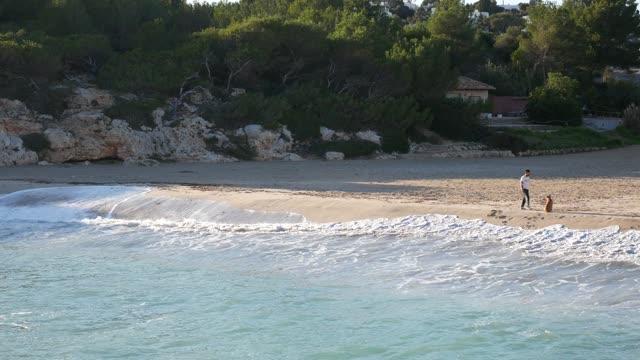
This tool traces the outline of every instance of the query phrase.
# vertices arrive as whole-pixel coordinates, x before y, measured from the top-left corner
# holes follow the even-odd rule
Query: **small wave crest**
[[[201,200],[181,199],[165,196],[146,196],[151,188],[128,186],[79,186],[69,187],[34,189],[20,191],[0,197],[0,217],[6,221],[61,222],[75,222],[94,217],[135,220],[154,220],[159,219],[175,221],[190,220],[223,223],[293,223],[305,221],[304,217],[298,214],[266,212],[236,209],[224,203]]]
[[[78,221],[84,218],[99,216],[109,216],[117,205],[128,198],[147,192],[150,189],[139,187],[115,186],[79,186],[77,187],[67,187],[24,190],[5,195],[0,197],[0,217],[5,221],[59,222],[67,222]]]
[[[470,251],[474,251],[488,244],[499,244],[502,248],[525,255],[576,261],[595,262],[627,262],[640,265],[640,258],[638,246],[640,239],[640,232],[636,231],[621,232],[617,226],[594,230],[571,230],[559,224],[538,230],[530,230],[489,224],[482,220],[466,220],[450,215],[425,215],[388,219],[374,219],[340,223],[320,224],[307,222],[293,223],[243,223],[239,224],[199,221],[192,219],[177,221],[166,219],[109,219],[105,218],[85,219],[83,223],[101,227],[124,226],[136,226],[168,234],[197,234],[199,240],[189,242],[189,248],[201,248],[209,246],[219,246],[222,240],[239,241],[238,236],[260,235],[275,247],[284,236],[297,238],[304,242],[310,237],[318,241],[323,238],[350,238],[369,239],[377,242],[410,240],[405,243],[408,250],[418,242],[422,244],[422,240],[451,244],[452,248],[464,246]],[[171,245],[172,240],[163,241],[163,245]]]
[[[88,225],[100,227],[136,226],[168,234],[189,234],[191,247],[206,247],[225,239],[238,242],[238,235],[259,235],[267,240],[266,244],[277,246],[282,237],[301,239],[307,243],[299,243],[296,247],[308,246],[310,237],[314,243],[323,238],[339,238],[352,237],[365,238],[375,242],[400,239],[405,239],[402,245],[411,247],[411,242],[426,239],[430,242],[439,242],[458,247],[468,243],[469,251],[477,251],[487,244],[498,244],[501,248],[526,255],[591,262],[603,262],[620,261],[640,265],[639,249],[640,231],[621,232],[616,226],[597,230],[573,230],[557,225],[537,230],[529,230],[489,224],[481,220],[464,220],[454,216],[435,215],[413,216],[391,219],[374,219],[342,223],[320,224],[308,222],[300,214],[255,211],[236,209],[225,203],[205,200],[182,199],[165,196],[155,196],[147,194],[151,189],[143,187],[123,186],[83,186],[79,187],[37,189],[21,191],[0,197],[0,217],[6,221],[17,220],[41,222],[78,222]],[[160,240],[159,244],[169,245],[174,237],[168,236]]]

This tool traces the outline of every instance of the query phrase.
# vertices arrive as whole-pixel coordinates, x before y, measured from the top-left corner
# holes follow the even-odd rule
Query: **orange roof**
[[[495,87],[467,77],[463,76],[459,76],[457,86],[453,90],[495,90]]]

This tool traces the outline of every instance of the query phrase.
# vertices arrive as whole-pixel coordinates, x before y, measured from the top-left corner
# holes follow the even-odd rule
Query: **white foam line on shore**
[[[133,195],[122,200],[116,203],[110,210],[107,215],[107,218],[111,218],[113,213],[119,205],[134,198],[144,195],[152,191],[154,189],[150,188],[146,188],[143,192]]]
[[[591,262],[604,262],[617,261],[628,262],[640,265],[640,250],[637,245],[640,241],[640,231],[621,232],[616,226],[595,230],[574,231],[558,225],[538,230],[532,230],[494,225],[481,220],[466,220],[450,215],[428,215],[426,216],[411,216],[393,219],[378,219],[328,224],[304,223],[282,224],[267,223],[249,224],[228,224],[198,221],[187,219],[179,221],[165,219],[147,220],[112,219],[99,218],[82,220],[84,224],[99,226],[139,226],[155,232],[163,232],[169,234],[195,234],[199,237],[190,247],[201,246],[242,234],[272,236],[273,240],[289,235],[301,240],[311,235],[315,237],[364,237],[375,241],[389,236],[421,240],[433,238],[451,239],[452,245],[459,241],[472,241],[477,244],[500,243],[504,246],[531,256],[568,259]]]

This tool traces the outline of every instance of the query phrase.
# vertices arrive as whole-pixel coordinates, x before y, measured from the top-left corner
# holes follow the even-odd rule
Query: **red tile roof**
[[[463,76],[459,76],[457,86],[453,90],[495,90],[495,87],[467,77]]]

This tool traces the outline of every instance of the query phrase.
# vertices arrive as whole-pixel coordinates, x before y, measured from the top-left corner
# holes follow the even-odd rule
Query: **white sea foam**
[[[533,230],[493,225],[481,220],[464,220],[455,216],[431,215],[324,224],[313,223],[296,214],[244,211],[219,202],[151,196],[148,188],[115,186],[32,190],[0,197],[0,209],[7,219],[36,222],[28,227],[39,237],[53,243],[52,249],[88,249],[90,254],[105,247],[111,253],[135,254],[135,258],[169,258],[200,268],[219,267],[221,274],[230,269],[269,275],[282,272],[292,276],[300,275],[340,286],[364,286],[406,293],[435,292],[470,295],[478,299],[510,299],[514,305],[532,304],[539,309],[551,309],[561,306],[589,309],[597,307],[636,311],[640,305],[637,295],[640,287],[640,256],[638,252],[640,233],[635,231],[622,232],[616,227],[593,230],[572,230],[559,225]],[[39,221],[63,221],[62,226],[47,231],[47,236],[38,235],[40,228],[51,227],[49,223],[41,225]],[[0,315],[3,325],[29,320],[29,316],[9,318]],[[12,224],[7,224],[8,234],[16,234]],[[145,319],[161,320],[161,313]],[[13,313],[23,312],[25,307],[17,307]],[[16,225],[22,230],[26,227],[24,222]]]
[[[640,258],[638,246],[640,239],[640,232],[636,231],[621,232],[619,228],[614,226],[597,230],[570,230],[560,224],[537,230],[526,230],[519,228],[493,225],[480,220],[464,220],[455,216],[427,215],[425,216],[410,216],[393,219],[375,219],[341,223],[319,224],[306,222],[289,224],[273,223],[235,224],[200,221],[189,219],[178,221],[165,219],[145,220],[95,218],[82,220],[86,224],[101,226],[132,225],[167,233],[199,234],[202,240],[194,242],[191,246],[200,247],[219,242],[233,235],[261,235],[278,239],[282,234],[293,235],[300,239],[310,236],[316,237],[358,237],[372,239],[390,238],[405,239],[438,239],[443,243],[451,243],[454,248],[457,240],[472,244],[479,252],[485,244],[499,244],[506,249],[530,256],[534,256],[592,262],[624,261],[640,265]]]
[[[397,243],[400,248],[409,246],[407,252],[416,241],[423,247],[422,240],[440,244],[445,251],[469,245],[466,250],[475,252],[494,251],[494,245],[510,253],[516,252],[529,256],[588,262],[604,262],[621,261],[640,265],[640,231],[622,232],[615,226],[597,230],[572,230],[558,224],[537,231],[489,224],[481,220],[464,220],[454,216],[433,215],[404,217],[392,219],[375,219],[341,223],[319,224],[308,222],[301,215],[289,213],[276,213],[241,210],[220,202],[152,196],[146,195],[150,188],[119,186],[84,186],[80,187],[37,189],[22,191],[0,197],[0,216],[4,221],[19,220],[54,221],[77,221],[94,226],[135,226],[169,234],[182,234],[182,237],[169,237],[159,240],[156,247],[189,238],[188,247],[201,248],[208,246],[238,246],[227,241],[238,242],[241,236],[258,238],[273,247],[303,249],[324,252],[330,251],[328,244],[321,242],[322,238],[358,238],[365,243],[352,242],[334,255],[340,257],[340,251],[356,252],[361,245],[369,254],[378,247],[382,254],[389,250],[385,238]],[[282,244],[285,238],[288,243]]]

